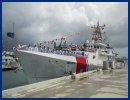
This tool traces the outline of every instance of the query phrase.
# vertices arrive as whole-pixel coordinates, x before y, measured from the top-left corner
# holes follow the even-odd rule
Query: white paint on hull
[[[48,53],[28,51],[23,50],[19,50],[14,53],[18,56],[20,64],[23,66],[23,69],[25,73],[28,78],[30,83],[31,83],[48,79],[56,78],[59,77],[67,75],[64,73],[69,72],[75,73],[76,71],[77,64],[76,57],[74,56],[63,55]],[[87,63],[86,68],[87,66],[87,71],[92,70],[99,68],[102,68],[102,62],[101,60],[96,58],[97,59],[92,59],[90,56],[88,60],[86,57]],[[92,56],[95,54],[93,53],[91,56]],[[67,64],[70,63],[72,64]]]
[[[76,68],[75,69],[76,65],[76,61],[75,57],[71,56],[60,55],[45,53],[38,52],[26,51],[19,50],[18,52],[15,52],[16,54],[19,58],[20,63],[23,67],[23,69],[28,78],[31,83],[36,81],[40,81],[44,79],[44,80],[47,79],[55,78],[63,76],[65,76],[65,72],[69,72],[70,71],[75,72]],[[67,64],[67,62],[75,62],[72,64]]]

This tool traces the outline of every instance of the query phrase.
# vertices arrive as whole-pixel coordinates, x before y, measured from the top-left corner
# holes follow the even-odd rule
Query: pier
[[[31,84],[14,88],[2,91],[2,97],[5,98],[46,98],[128,98],[128,67],[125,67],[121,69],[106,70],[102,71],[103,70],[96,70],[81,74],[76,75],[76,79],[72,79],[71,76],[67,76],[55,79],[53,79],[41,82]]]

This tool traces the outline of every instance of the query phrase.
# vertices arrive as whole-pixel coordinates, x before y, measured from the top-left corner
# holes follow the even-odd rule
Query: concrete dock
[[[121,69],[108,70],[102,71],[92,71],[86,74],[85,73],[86,76],[83,75],[85,74],[80,74],[78,77],[78,79],[74,80],[70,79],[70,76],[66,77],[58,78],[59,79],[54,79],[43,82],[36,83],[24,86],[11,89],[2,91],[2,94],[3,98],[43,98],[128,98],[128,67],[125,67]],[[82,78],[83,77],[85,78]]]

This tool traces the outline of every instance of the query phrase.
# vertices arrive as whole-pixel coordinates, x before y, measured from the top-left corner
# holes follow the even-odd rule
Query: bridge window
[[[94,48],[96,48],[96,45],[94,45]]]
[[[98,50],[99,48],[99,46],[97,45]]]

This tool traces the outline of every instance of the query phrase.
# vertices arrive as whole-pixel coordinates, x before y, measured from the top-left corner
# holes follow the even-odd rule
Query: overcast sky
[[[21,44],[27,44],[35,42],[48,41],[54,39],[55,39],[61,36],[67,36],[65,35],[69,33],[69,34],[80,33],[80,35],[67,38],[69,42],[70,41],[74,43],[83,43],[85,40],[90,38],[93,31],[90,27],[91,25],[95,25],[99,19],[100,24],[106,24],[106,28],[105,29],[107,37],[107,39],[109,42],[121,56],[125,56],[128,57],[128,3],[126,2],[81,2],[83,3],[77,2],[64,2],[60,3],[56,2],[52,3],[42,2],[32,2],[34,3],[29,2],[23,3],[25,2],[14,2],[16,3],[11,2],[9,3],[6,2],[2,3],[2,28],[3,40],[4,48],[8,49],[12,46],[11,38],[8,38],[6,34],[13,31],[13,21],[15,24],[15,31],[17,39]]]

